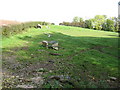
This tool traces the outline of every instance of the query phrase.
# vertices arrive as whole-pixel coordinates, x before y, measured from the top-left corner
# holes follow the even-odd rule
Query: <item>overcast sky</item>
[[[14,20],[21,21],[45,21],[57,23],[64,21],[72,21],[72,20],[74,16],[78,16],[86,19],[91,18],[96,15],[100,15],[115,16],[117,17],[118,15],[118,3],[120,0],[0,0],[0,19]]]

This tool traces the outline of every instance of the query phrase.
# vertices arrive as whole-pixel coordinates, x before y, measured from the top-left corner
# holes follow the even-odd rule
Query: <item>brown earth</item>
[[[0,20],[0,26],[11,24],[17,24],[21,23],[21,22],[9,20]]]

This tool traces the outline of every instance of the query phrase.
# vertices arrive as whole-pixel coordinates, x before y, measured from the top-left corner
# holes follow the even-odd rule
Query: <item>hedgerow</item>
[[[26,23],[16,24],[12,25],[14,24],[10,24],[6,26],[2,26],[1,29],[2,35],[3,37],[7,37],[20,33],[24,31],[27,31],[27,29],[33,27],[37,25],[37,24],[46,25],[51,24],[47,22],[24,22]]]

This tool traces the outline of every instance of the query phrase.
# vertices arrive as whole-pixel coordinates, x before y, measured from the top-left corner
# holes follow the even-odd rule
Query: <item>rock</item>
[[[29,85],[17,85],[16,88],[35,88],[33,86]]]
[[[16,76],[16,78],[19,78],[19,76]]]
[[[52,71],[53,70],[49,70],[50,74]]]
[[[42,44],[43,46],[48,48],[48,41],[42,41]]]
[[[58,49],[58,42],[56,41],[50,41],[47,43],[53,47],[53,49]]]
[[[19,78],[19,80],[23,80],[25,78]]]
[[[11,76],[11,78],[15,78],[15,76]]]
[[[54,63],[54,61],[52,60],[50,60],[47,62]]]
[[[51,76],[50,79],[53,79],[60,80],[60,77],[58,76]]]
[[[50,55],[61,56],[61,54],[55,53],[49,53]]]
[[[47,33],[43,33],[46,35],[48,35],[48,37],[51,37],[51,34]]]
[[[48,26],[45,27],[48,29],[50,29],[50,27]]]
[[[34,55],[32,54],[31,54],[32,56]]]
[[[107,82],[110,82],[110,80],[107,80]]]
[[[57,75],[59,76],[53,75],[55,76],[51,76],[50,79],[54,79],[58,80],[62,82],[65,82],[70,80],[70,77],[69,76],[61,75]]]
[[[56,41],[42,41],[42,45],[45,47],[50,48],[54,48],[52,49],[58,50],[58,42]]]
[[[44,51],[46,50],[42,50],[38,49],[38,51]]]
[[[114,77],[109,77],[111,81],[112,80],[114,81],[118,78]]]
[[[43,68],[40,68],[36,71],[41,72],[45,72],[48,71]]]
[[[42,72],[36,72],[41,75],[42,74],[44,73]]]
[[[35,78],[31,78],[31,81],[34,83],[41,85],[45,82],[44,81],[42,77],[33,77]]]
[[[19,80],[19,82],[24,82],[21,80]]]
[[[48,36],[49,37],[51,37],[50,33]]]
[[[34,27],[36,28],[40,28],[41,30],[42,26],[40,24],[36,24],[38,25]]]
[[[26,79],[23,81],[27,82],[31,82],[31,80],[30,79]]]

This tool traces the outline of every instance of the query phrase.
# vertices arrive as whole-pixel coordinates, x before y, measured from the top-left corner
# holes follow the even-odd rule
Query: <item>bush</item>
[[[93,27],[91,19],[87,20],[85,20],[85,27],[91,29],[93,29]]]
[[[55,25],[55,23],[51,23],[51,25]]]
[[[27,28],[30,28],[36,26],[37,24],[46,25],[51,24],[47,22],[24,22],[26,23],[16,24],[12,25],[2,26],[2,36],[4,37],[8,37],[12,35],[14,35],[20,33],[24,31],[27,31]]]

